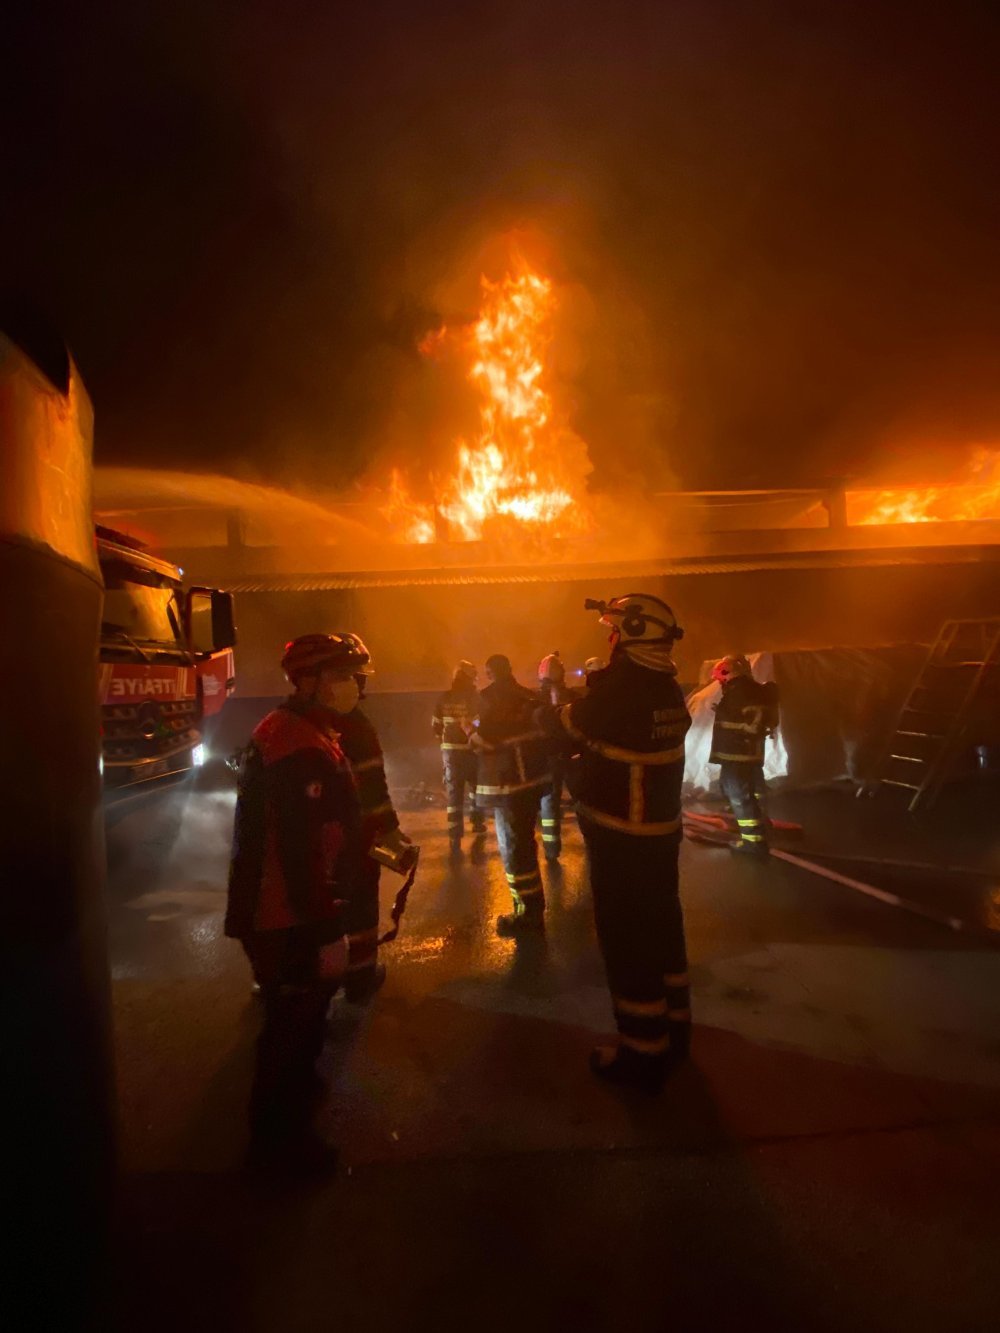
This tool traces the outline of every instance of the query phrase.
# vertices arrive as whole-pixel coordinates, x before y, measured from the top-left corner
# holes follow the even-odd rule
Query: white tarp
[[[721,696],[722,686],[711,679],[707,684],[689,695],[687,702],[693,723],[687,735],[684,783],[694,791],[705,792],[719,776],[719,766],[708,762],[715,716],[715,706]],[[787,776],[788,758],[780,728],[777,737],[766,739],[764,772],[767,779]],[[747,655],[755,678],[762,683],[774,679],[774,663],[772,653],[758,653]]]

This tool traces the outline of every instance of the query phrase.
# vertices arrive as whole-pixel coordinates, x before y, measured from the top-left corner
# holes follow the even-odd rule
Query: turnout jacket
[[[357,784],[361,810],[363,843],[367,851],[379,840],[400,825],[388,788],[384,766],[384,756],[374,725],[359,706],[349,713],[332,715],[335,728],[339,734],[339,744],[346,756]]]
[[[342,910],[352,891],[360,857],[360,808],[357,790],[346,759],[329,724],[330,714],[289,702],[268,714],[258,725],[244,754],[239,773],[225,925],[225,935],[243,940],[259,934],[281,931],[293,933],[305,947],[320,946],[343,936]]]
[[[684,739],[690,724],[690,716],[674,673],[641,667],[621,652],[606,669],[593,674],[586,695],[543,716],[544,725],[553,735],[559,730],[568,751],[578,756],[570,767],[569,784],[580,818],[609,829],[635,836],[680,836],[680,803],[684,764]]]
[[[775,682],[761,683],[747,676],[738,676],[723,684],[721,697],[717,705],[709,763],[733,762],[758,765],[764,762],[765,737],[774,731],[778,724],[778,691]]]
[[[531,793],[540,796],[551,783],[546,739],[533,718],[538,707],[538,696],[512,679],[497,680],[481,692],[479,720],[471,738],[472,749],[478,758],[477,804],[481,806],[504,806],[517,795]]]
[[[440,696],[435,706],[432,721],[432,727],[442,751],[470,751],[470,734],[479,709],[479,695],[474,687],[458,688],[454,686]]]

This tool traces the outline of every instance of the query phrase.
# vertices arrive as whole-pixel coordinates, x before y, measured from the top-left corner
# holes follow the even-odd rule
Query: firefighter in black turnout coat
[[[590,675],[586,696],[538,718],[554,737],[560,730],[568,750],[577,757],[570,764],[568,779],[587,850],[597,932],[604,960],[619,1034],[618,1046],[596,1048],[590,1060],[594,1073],[610,1080],[657,1089],[670,1063],[688,1054],[691,1021],[685,938],[678,888],[678,855],[681,836],[681,788],[684,766],[684,743],[690,720],[671,655],[673,644],[683,633],[666,603],[651,595],[633,594],[586,606],[602,612],[601,623],[612,627],[610,665]]]
[[[551,785],[544,793],[541,800],[540,815],[542,842],[545,858],[550,863],[558,860],[561,852],[561,824],[565,758],[559,753],[550,756]],[[574,691],[567,687],[565,667],[557,650],[543,658],[538,667],[540,705],[558,707],[571,701],[576,697]]]
[[[539,697],[516,681],[508,657],[497,653],[486,660],[486,673],[491,682],[481,693],[479,719],[471,740],[478,759],[477,804],[482,808],[493,808],[497,840],[513,902],[513,912],[497,917],[497,934],[517,937],[543,928],[544,896],[538,862],[535,827],[542,795],[549,788],[548,746],[534,719]]]
[[[433,713],[432,727],[441,749],[447,809],[448,834],[452,851],[459,851],[464,831],[464,812],[467,794],[471,804],[470,819],[473,835],[485,833],[485,817],[475,804],[477,758],[469,741],[479,709],[479,696],[476,686],[476,667],[463,659],[456,668],[450,688],[438,699]]]
[[[402,831],[387,784],[382,747],[373,723],[359,705],[363,699],[367,678],[373,671],[369,650],[356,634],[341,635],[349,644],[340,663],[350,674],[331,717],[341,747],[348,760],[356,782],[361,808],[362,855],[356,884],[347,908],[349,958],[343,993],[349,1003],[366,1004],[385,982],[385,966],[378,961],[380,863],[370,854],[377,845],[398,857],[413,849],[409,839]]]
[[[720,764],[720,785],[737,821],[741,837],[732,847],[733,852],[762,858],[768,855],[767,826],[762,801],[766,788],[763,770],[765,739],[776,731],[779,722],[777,684],[756,682],[747,657],[730,655],[715,663],[711,676],[722,685],[722,695],[717,705],[709,763]]]

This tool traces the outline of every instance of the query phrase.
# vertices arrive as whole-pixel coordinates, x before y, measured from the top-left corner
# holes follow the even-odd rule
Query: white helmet
[[[613,630],[609,642],[613,651],[620,643],[624,648],[633,645],[670,645],[682,638],[684,631],[677,623],[671,608],[659,598],[650,594],[637,593],[617,597],[606,603],[589,601],[585,604],[588,608],[602,611],[600,622]]]

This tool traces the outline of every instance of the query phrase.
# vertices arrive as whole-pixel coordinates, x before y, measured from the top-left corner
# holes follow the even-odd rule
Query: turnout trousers
[[[455,749],[442,749],[444,783],[446,797],[448,834],[453,843],[464,835],[464,813],[468,802],[471,826],[474,835],[485,832],[486,825],[483,813],[475,805],[477,766],[476,756],[471,750]]]
[[[494,816],[497,842],[514,906],[514,915],[541,914],[544,910],[544,895],[538,860],[535,830],[540,800],[540,790],[516,793],[508,798],[506,805],[495,807]]]
[[[766,795],[766,784],[761,763],[724,761],[720,765],[720,787],[730,806],[737,822],[741,842],[763,848],[767,847],[767,822],[762,803]]]
[[[552,761],[552,786],[547,788],[542,796],[540,810],[541,833],[544,854],[547,860],[556,861],[561,853],[561,831],[563,780],[563,769],[562,764]]]
[[[670,1052],[683,1057],[690,1045],[691,1016],[686,947],[678,877],[679,840],[677,835],[657,836],[634,835],[605,828],[583,817],[579,820],[587,850],[597,936],[604,961],[621,1044],[642,1057],[663,1058]]]
[[[263,1017],[257,1044],[249,1111],[251,1141],[255,1146],[276,1149],[293,1146],[311,1133],[317,1083],[315,1065],[324,1045],[326,1015],[334,987],[318,979],[318,948],[295,941],[290,932],[276,931],[252,936],[242,943],[261,986]]]

